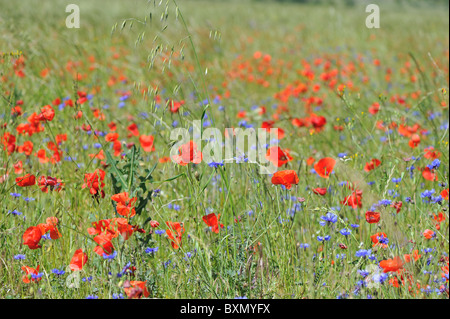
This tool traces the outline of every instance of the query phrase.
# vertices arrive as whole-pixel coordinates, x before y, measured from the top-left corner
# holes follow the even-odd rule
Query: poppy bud
[[[151,223],[150,224],[152,228],[155,228],[159,226],[160,225],[158,221],[154,220],[153,220],[149,222]]]

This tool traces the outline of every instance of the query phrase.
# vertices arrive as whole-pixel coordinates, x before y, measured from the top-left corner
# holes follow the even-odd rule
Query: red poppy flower
[[[117,140],[118,140],[119,134],[117,133],[109,133],[105,136],[105,140],[108,142],[113,142]]]
[[[130,124],[127,128],[130,133],[130,136],[139,136],[139,132],[138,127],[135,123],[131,123],[133,124]]]
[[[357,190],[350,195],[346,197],[345,197],[343,201],[341,201],[341,204],[352,207],[354,209],[363,207],[362,206],[362,191],[358,190]]]
[[[28,156],[30,156],[32,154],[33,148],[33,143],[30,141],[25,141],[24,144],[18,147],[18,151],[19,153],[23,153]]]
[[[111,221],[108,219],[104,219],[106,220],[100,220],[96,222],[92,222],[93,227],[87,229],[89,235],[95,235],[107,232],[114,236],[113,237],[113,238],[118,236],[117,235],[116,232],[110,227]]]
[[[99,245],[94,248],[94,252],[98,254],[99,256],[103,256],[103,254],[109,255],[114,251],[114,247],[111,241],[113,237],[110,233],[102,233],[94,237],[94,241]]]
[[[419,252],[418,250],[414,250],[413,255],[414,261],[416,261],[422,256],[418,254],[420,253]],[[406,263],[412,262],[411,261],[411,255],[409,254],[405,254],[404,257]]]
[[[314,128],[318,131],[322,130],[323,127],[327,122],[326,118],[323,116],[318,116],[313,114],[310,118],[310,121]]]
[[[424,157],[428,159],[432,159],[433,160],[439,158],[441,155],[441,153],[437,151],[434,151],[434,147],[430,146],[431,147],[425,148],[424,153],[425,151]]]
[[[26,174],[26,175],[21,177],[17,177],[15,180],[17,185],[21,187],[31,186],[36,184],[36,180],[34,175],[30,174]]]
[[[411,148],[415,148],[416,147],[420,144],[421,140],[420,136],[417,134],[413,134],[411,137],[411,138],[408,143]]]
[[[316,188],[312,190],[314,194],[320,195],[323,196],[327,193],[327,188]]]
[[[440,223],[444,221],[445,219],[445,214],[444,216],[443,212],[439,212],[438,215],[435,215],[435,213],[433,219],[438,223]]]
[[[266,121],[262,123],[261,128],[262,128],[268,131],[272,128],[274,128],[275,121]],[[285,133],[283,129],[279,128],[277,128],[278,130],[278,139],[282,140],[281,139],[285,136]]]
[[[277,185],[284,185],[287,189],[291,189],[292,185],[293,184],[297,185],[299,183],[299,179],[296,172],[292,170],[284,170],[282,171],[277,171],[272,177],[272,184]]]
[[[308,166],[312,166],[310,165],[314,164],[315,160],[313,157],[309,157],[306,161],[306,163]]]
[[[436,235],[437,234],[433,231],[429,229],[426,229],[423,233],[423,234],[426,239],[430,239],[435,237]]]
[[[41,110],[41,114],[38,115],[37,118],[40,121],[52,121],[55,115],[55,111],[53,109],[50,105],[45,105]]]
[[[402,206],[402,202],[400,201],[396,202],[395,202],[390,205],[392,207],[396,209],[397,215],[401,210]]]
[[[442,191],[440,195],[446,200],[449,200],[449,189],[446,189]]]
[[[48,192],[49,187],[51,191],[59,191],[61,190],[63,185],[61,179],[57,179],[50,176],[41,176],[38,181],[38,185],[41,187],[41,191],[47,193],[49,193]]]
[[[90,192],[94,197],[99,195],[100,192],[102,198],[104,198],[105,194],[103,190],[104,185],[105,187],[104,181],[103,183],[106,173],[101,169],[97,169],[93,173],[89,173],[85,174],[85,180],[84,178],[85,183],[82,185],[82,189],[83,188],[89,187]]]
[[[30,275],[38,275],[38,273],[40,265],[38,265],[36,269],[26,266],[22,266],[21,269],[27,273],[22,277],[22,281],[25,283],[36,282],[40,281],[42,278],[40,277],[36,279],[31,277]]]
[[[116,194],[111,197],[113,201],[117,202],[116,210],[119,215],[131,218],[132,217],[136,214],[134,206],[137,200],[137,196],[130,199],[127,192],[121,192],[123,193]]]
[[[12,134],[8,132],[5,132],[0,140],[0,142],[4,145],[3,149],[7,151],[9,156],[11,154],[16,151],[16,137]]]
[[[129,299],[138,299],[142,297],[142,295],[147,298],[150,294],[147,289],[146,285],[146,281],[126,281],[124,284],[124,290],[127,295]]]
[[[395,272],[402,268],[403,268],[403,263],[400,257],[395,257],[394,259],[390,259],[381,261],[379,265],[380,265],[380,267],[384,269],[383,273],[391,272]]]
[[[367,211],[365,215],[366,221],[370,224],[374,223],[378,223],[380,220],[380,213],[376,212]]]
[[[178,155],[176,155],[172,156],[172,160],[177,163],[183,166],[185,166],[189,163],[191,162],[195,164],[199,164],[202,160],[202,154],[198,149],[196,143],[192,141],[188,142],[189,143],[184,144],[180,147],[178,151]]]
[[[126,240],[130,238],[134,231],[139,231],[137,232],[145,233],[145,231],[144,230],[132,225],[128,224],[128,220],[125,218],[113,218],[111,222],[112,228]]]
[[[59,222],[58,218],[56,217],[49,217],[46,219],[46,223],[45,225],[44,223],[45,233],[48,231],[50,231],[50,236],[53,240],[57,239],[61,237],[61,235],[59,231],[56,226]],[[39,224],[38,226],[43,225],[43,224]]]
[[[23,238],[23,244],[28,246],[31,249],[37,249],[42,247],[38,245],[41,239],[41,237],[45,234],[45,230],[44,232],[41,227],[35,226],[31,226],[25,231],[22,238]]]
[[[368,172],[374,169],[380,165],[381,163],[381,161],[377,159],[371,159],[371,161],[366,163],[364,169],[367,173]]]
[[[166,163],[170,161],[170,157],[164,156],[166,157],[162,157],[158,159],[159,163]]]
[[[177,113],[182,105],[184,105],[185,101],[184,100],[178,101],[169,100],[168,103],[170,112],[175,113]]]
[[[182,235],[184,234],[185,230],[181,223],[179,222],[174,222],[168,221],[167,220],[166,225],[170,228],[166,230],[166,233],[171,240],[171,244],[174,249],[178,249],[181,245]]]
[[[151,135],[141,135],[139,139],[141,146],[145,152],[150,152],[155,151],[154,142],[154,137]]]
[[[23,165],[22,161],[18,161],[18,162],[14,164],[14,168],[15,174],[22,174],[23,172]]]
[[[283,150],[279,147],[277,146],[273,146],[267,150],[266,159],[268,159],[274,166],[279,167],[280,167],[288,162],[293,160],[292,155],[291,157],[288,151],[289,150]]]
[[[377,102],[374,103],[370,106],[368,111],[373,115],[374,115],[379,112],[380,104]]]
[[[432,170],[428,167],[427,167],[422,171],[422,175],[426,180],[433,181],[437,181],[438,179],[437,175],[434,172],[434,170]]]
[[[81,271],[83,267],[86,263],[88,261],[88,257],[86,253],[84,253],[82,249],[77,249],[74,254],[69,265],[70,269],[73,271]]]
[[[336,163],[336,161],[332,158],[327,157],[321,159],[314,165],[314,169],[319,176],[325,178],[329,178],[329,176],[332,172]]]
[[[384,233],[380,232],[375,234],[370,237],[373,244],[374,244],[373,247],[377,246],[381,246],[383,248],[387,248],[388,246],[387,244],[381,243],[379,242],[379,238],[383,237],[386,238],[387,238],[387,235]]]
[[[202,217],[203,221],[209,226],[212,227],[212,232],[217,233],[219,233],[219,225],[220,213],[217,217],[214,213],[212,213]],[[220,227],[222,228],[225,226],[222,224],[220,224]]]

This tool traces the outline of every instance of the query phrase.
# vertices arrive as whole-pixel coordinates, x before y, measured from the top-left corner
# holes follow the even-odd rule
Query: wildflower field
[[[59,1],[0,0],[0,299],[246,298],[251,299],[449,299],[449,212],[448,208],[449,134],[449,12],[448,3],[440,1],[328,1],[313,2],[165,0],[100,1],[72,0],[79,9],[79,27],[69,27],[77,19],[75,11],[66,10],[67,3]],[[207,161],[211,150],[222,149],[238,130],[271,132],[272,138],[257,144],[246,143],[246,150],[233,148],[232,155]],[[368,28],[366,6],[372,2],[379,7],[379,28]],[[188,140],[178,145],[172,134],[177,129],[189,134]],[[214,128],[221,138],[204,136]],[[263,165],[275,167],[273,172],[260,171]],[[260,155],[256,161],[249,155],[254,150]]]

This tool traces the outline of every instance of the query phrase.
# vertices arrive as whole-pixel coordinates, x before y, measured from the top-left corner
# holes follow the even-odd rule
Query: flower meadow
[[[449,32],[448,3],[372,1],[380,6],[381,28],[366,28],[365,4],[349,1],[314,4],[282,3],[270,1],[107,1],[74,1],[80,8],[80,28],[67,28],[65,6],[59,1],[34,2],[28,0],[17,3],[0,0],[0,51],[21,53],[0,55],[0,299],[242,298],[266,299],[449,299],[449,137]],[[213,127],[232,136],[235,129],[278,129],[276,141],[260,142],[266,160],[277,167],[275,174],[261,174],[257,163],[248,160],[248,152],[237,151],[227,160],[205,162],[206,142],[221,142],[194,135],[193,121],[201,122],[201,132]],[[170,132],[180,127],[192,133],[190,141],[177,148]]]

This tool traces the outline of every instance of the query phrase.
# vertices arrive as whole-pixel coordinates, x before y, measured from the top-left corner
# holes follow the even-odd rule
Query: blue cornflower
[[[309,244],[305,243],[303,245],[303,243],[299,245],[299,247],[305,249],[309,247]]]
[[[357,224],[351,224],[349,225],[353,228],[359,228],[359,225]]]
[[[430,169],[435,169],[439,168],[439,167],[441,163],[439,159],[436,159],[430,164],[426,166]]]
[[[392,182],[396,184],[400,183],[402,179],[401,178],[401,177],[397,178],[393,178],[392,181]]]
[[[98,299],[98,296],[96,295],[89,295],[85,298],[88,299]]]
[[[13,197],[17,197],[16,198],[21,196],[21,194],[20,193],[16,193],[13,192],[9,194]]]
[[[27,202],[34,201],[35,199],[36,198],[27,197],[23,197],[23,200]]]
[[[443,201],[443,197],[440,195],[439,195],[435,197],[433,195],[431,198],[431,202],[434,203],[439,203]]]
[[[92,280],[92,276],[88,276],[90,277],[83,277],[82,280],[84,282],[90,282]]]
[[[357,257],[368,257],[371,253],[371,249],[367,250],[363,249],[360,250],[355,253],[356,258]]]
[[[148,254],[153,254],[157,252],[159,248],[160,247],[151,248],[149,247],[145,249],[145,252]]]
[[[54,269],[52,269],[52,273],[56,275],[60,276],[65,274],[65,271],[62,269],[60,270],[56,268]]]
[[[422,192],[420,196],[423,198],[426,198],[424,199],[431,197],[433,193],[434,195],[435,191],[436,190],[432,189],[430,190],[426,190],[423,192]]]
[[[321,218],[323,221],[324,222],[319,222],[321,226],[323,226],[327,223],[336,223],[337,221],[337,215],[334,214],[329,212],[325,216],[321,216]]]
[[[223,161],[219,162],[211,162],[207,165],[214,168],[218,168],[220,166],[224,166],[224,162]]]
[[[12,211],[8,211],[8,213],[18,216],[22,215],[23,213],[18,211],[15,209]]]
[[[125,298],[123,294],[122,293],[116,294],[118,293],[114,293],[112,296],[113,299],[123,299]]]
[[[35,280],[36,280],[42,277],[43,275],[43,273],[33,274],[35,273],[31,274],[31,278]]]
[[[317,240],[321,242],[324,241],[324,237],[320,236],[317,236]]]
[[[17,260],[25,260],[26,256],[23,254],[18,254],[14,256],[14,259]]]
[[[347,236],[351,234],[351,230],[347,229],[343,228],[345,229],[341,229],[340,232],[343,236]]]
[[[108,255],[104,253],[102,254],[104,255],[102,255],[104,259],[112,260],[113,259],[117,256],[117,251],[114,251],[112,254]]]
[[[387,274],[383,273],[376,273],[378,274],[374,274],[372,278],[374,282],[382,284],[383,283],[387,280],[388,276]]]
[[[41,239],[50,240],[51,240],[51,238],[50,233],[46,234],[45,234],[41,236]]]
[[[387,244],[386,245],[389,243],[389,239],[386,237],[383,236],[385,235],[380,235],[382,236],[377,236],[377,238],[379,242],[379,243],[383,244]]]
[[[391,204],[392,202],[391,200],[387,199],[383,199],[379,201],[378,204],[381,205],[387,206]]]
[[[331,236],[329,235],[328,235],[324,237],[325,241],[327,241],[331,240]]]
[[[346,157],[347,155],[347,153],[339,153],[338,156],[340,158]]]
[[[358,270],[358,272],[363,278],[367,277],[370,273],[368,271],[364,270]]]

